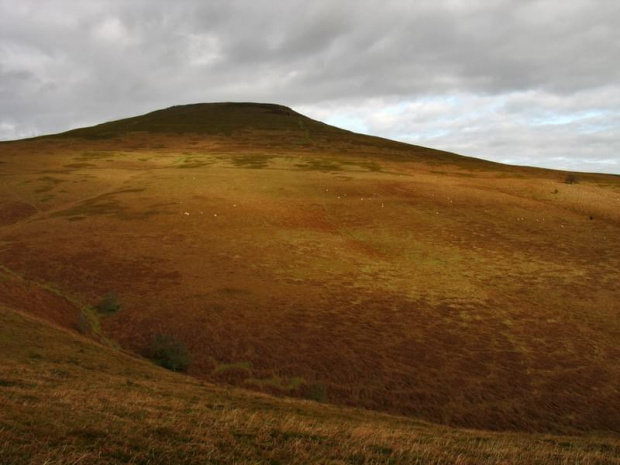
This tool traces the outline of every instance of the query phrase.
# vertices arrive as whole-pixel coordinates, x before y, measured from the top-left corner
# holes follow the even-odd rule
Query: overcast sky
[[[313,0],[208,0],[0,0],[0,140],[55,132],[139,114],[177,104],[222,101],[255,101],[285,104],[306,115],[348,129],[502,162],[575,170],[620,173],[620,0]]]

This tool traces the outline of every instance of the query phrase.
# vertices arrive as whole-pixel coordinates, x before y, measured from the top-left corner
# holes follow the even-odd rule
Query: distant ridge
[[[61,139],[74,138],[86,141],[115,141],[132,137],[141,138],[141,148],[151,143],[155,148],[161,144],[154,140],[158,137],[174,138],[174,146],[178,148],[189,143],[192,136],[226,138],[228,144],[263,150],[301,150],[309,152],[331,152],[376,158],[454,164],[470,168],[515,169],[519,168],[443,151],[409,144],[379,137],[356,133],[314,120],[286,106],[272,103],[238,102],[220,102],[216,103],[200,103],[174,106],[145,114],[51,135],[41,136],[34,139]],[[144,135],[152,136],[145,140]]]
[[[229,102],[202,103],[173,106],[165,109],[158,110],[139,116],[108,122],[91,127],[72,130],[56,135],[62,137],[107,138],[133,132],[185,134],[189,133],[202,134],[218,134],[229,135],[235,131],[250,130],[292,131],[301,132],[310,129],[314,131],[348,133],[348,132],[311,119],[285,106],[277,104],[244,102],[239,103]]]

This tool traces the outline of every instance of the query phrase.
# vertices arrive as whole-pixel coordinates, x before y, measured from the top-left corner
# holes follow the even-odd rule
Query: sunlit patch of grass
[[[367,160],[363,161],[362,159],[358,161],[343,161],[342,164],[346,166],[360,167],[365,170],[372,172],[380,172],[383,168],[381,164],[377,162]]]
[[[60,179],[54,177],[48,176],[44,176],[37,179],[37,181],[39,181],[52,184],[52,185],[56,185],[64,182],[68,182],[66,180]]]
[[[235,156],[231,158],[231,161],[234,166],[239,168],[254,169],[260,169],[268,167],[270,164],[270,162],[273,157],[268,156],[256,155],[250,155],[246,156]]]
[[[174,164],[176,168],[184,169],[199,168],[212,165],[215,163],[214,157],[202,154],[197,154],[183,153],[183,155],[179,157],[174,160]]]
[[[214,374],[219,374],[231,371],[241,371],[250,373],[252,369],[252,365],[251,362],[243,361],[237,361],[239,362],[227,363],[218,363],[213,371]]]
[[[108,151],[83,151],[79,157],[73,158],[79,162],[91,160],[105,159],[109,157],[114,154]]]
[[[235,296],[246,296],[250,294],[252,292],[246,289],[238,288],[232,288],[226,287],[228,288],[220,288],[217,292],[224,295]]]
[[[340,171],[343,169],[341,164],[334,160],[311,159],[303,163],[296,164],[295,166],[299,169],[311,171],[323,171],[327,172],[332,171]]]
[[[75,169],[92,168],[97,166],[97,165],[90,163],[71,163],[69,164],[62,165],[65,166],[63,167]]]

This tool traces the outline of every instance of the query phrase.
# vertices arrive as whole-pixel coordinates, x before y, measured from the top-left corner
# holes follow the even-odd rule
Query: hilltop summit
[[[303,131],[307,129],[336,130],[328,125],[318,122],[296,112],[288,107],[276,104],[243,102],[242,103],[222,102],[220,103],[202,103],[183,105],[177,105],[138,116],[105,123],[91,127],[72,130],[61,134],[66,137],[101,138],[112,137],[133,132],[185,134],[189,133],[202,134],[223,134],[228,135],[233,132],[248,130],[287,131]]]
[[[392,158],[397,160],[447,163],[470,167],[475,166],[501,168],[501,164],[429,148],[404,143],[378,137],[356,133],[314,120],[286,106],[271,103],[233,102],[203,103],[174,106],[142,115],[37,138],[61,139],[74,138],[87,145],[89,141],[98,142],[97,149],[104,148],[107,140],[113,143],[108,149],[117,148],[118,143],[126,144],[130,138],[142,148],[151,147],[170,146],[179,149],[184,147],[194,149],[197,142],[217,139],[220,147],[228,147],[234,150],[241,148],[248,150],[273,151],[299,151],[317,153],[333,153],[383,159]]]

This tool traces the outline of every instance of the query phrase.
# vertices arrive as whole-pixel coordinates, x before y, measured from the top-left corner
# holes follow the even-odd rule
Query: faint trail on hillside
[[[81,199],[65,203],[56,207],[46,210],[42,210],[36,205],[24,200],[16,193],[11,191],[7,191],[8,194],[14,196],[20,201],[29,205],[39,212],[26,217],[4,227],[0,228],[0,237],[23,225],[49,216],[53,214],[76,206],[84,202],[95,199],[104,195],[111,194],[117,191],[121,188],[123,183],[133,179],[144,173],[145,172],[140,172],[131,175],[115,184],[114,187],[101,191],[94,195],[81,198]]]
[[[13,197],[17,199],[18,201],[26,204],[30,206],[34,209],[41,213],[42,212],[43,212],[37,205],[26,199],[21,196],[15,192],[7,190],[8,189],[3,189],[8,195]]]

